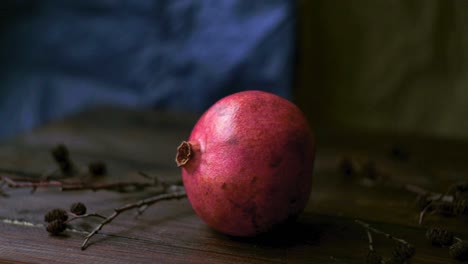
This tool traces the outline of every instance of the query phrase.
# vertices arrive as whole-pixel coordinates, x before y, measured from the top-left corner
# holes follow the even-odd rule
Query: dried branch
[[[379,263],[377,264],[386,263],[407,263],[414,256],[415,252],[415,248],[411,244],[404,240],[400,238],[395,237],[385,232],[370,226],[369,224],[364,222],[360,220],[355,220],[355,222],[365,228],[368,236],[369,244],[369,252],[367,256],[367,263]],[[385,236],[387,238],[397,242],[397,244],[392,253],[392,255],[389,259],[384,261],[381,255],[377,254],[374,248],[371,232]]]
[[[106,217],[102,215],[95,213],[89,213],[81,215],[71,214],[73,213],[67,212],[72,216],[64,223],[68,223],[75,220],[80,219],[91,217],[97,217],[102,219],[106,219]]]
[[[34,192],[34,190],[38,188],[42,188],[59,187],[61,191],[68,191],[91,190],[95,191],[102,190],[121,190],[127,188],[144,189],[142,188],[155,187],[161,183],[157,182],[138,182],[136,181],[104,183],[96,184],[92,184],[80,181],[72,181],[70,182],[57,180],[45,181],[35,181],[27,180],[29,181],[24,181],[20,179],[13,179],[6,176],[2,176],[0,182],[0,187],[5,184],[10,188],[32,188]]]
[[[51,235],[56,235],[66,230],[68,223],[80,219],[91,217],[97,217],[104,220],[88,234],[81,246],[82,250],[86,249],[90,239],[95,235],[106,225],[110,223],[123,212],[134,209],[138,209],[138,215],[142,214],[149,206],[160,201],[166,200],[179,199],[186,197],[185,188],[181,185],[170,184],[162,180],[157,177],[153,177],[143,172],[137,172],[143,177],[151,181],[146,182],[138,181],[134,181],[103,183],[96,184],[88,181],[93,177],[107,175],[107,170],[106,165],[100,161],[89,163],[87,169],[82,169],[76,166],[70,157],[69,151],[65,145],[61,144],[54,147],[51,151],[51,155],[57,166],[57,169],[42,174],[18,170],[0,168],[0,173],[7,174],[0,177],[0,195],[7,196],[3,191],[4,186],[11,188],[32,188],[33,193],[38,188],[58,187],[62,191],[93,190],[121,190],[128,188],[141,189],[151,187],[159,187],[159,191],[157,195],[137,202],[128,204],[118,208],[115,208],[113,213],[107,217],[96,213],[86,213],[86,206],[81,203],[73,203],[69,211],[57,208],[46,213],[44,218],[47,223],[46,229]],[[8,177],[15,175],[23,178],[14,178]],[[57,176],[53,180],[51,176]]]
[[[418,221],[421,225],[425,216],[429,211],[432,214],[436,213],[445,216],[468,216],[468,182],[462,182],[453,185],[448,188],[445,193],[430,192],[420,187],[413,185],[405,185],[405,189],[418,195],[419,206],[421,210],[420,211]]]
[[[454,198],[454,196],[453,195],[449,195],[449,191],[444,194],[435,192],[428,191],[423,188],[412,184],[407,184],[403,186],[406,190],[416,194],[420,196],[424,196],[429,200],[437,200],[445,202],[453,202]]]
[[[22,181],[14,180],[6,176],[2,176],[1,180],[6,183],[8,187],[13,188],[28,188],[49,187],[61,187],[64,183],[60,181]]]
[[[380,234],[386,237],[387,238],[403,244],[409,244],[408,242],[404,240],[393,236],[387,233],[375,228],[364,222],[360,220],[355,220],[355,222],[359,224],[368,230],[369,230],[377,234]]]
[[[67,191],[90,190],[95,191],[102,190],[113,190],[117,189],[120,190],[126,188],[133,187],[131,188],[141,189],[149,187],[154,187],[155,185],[154,183],[134,182],[114,182],[114,183],[92,184],[85,183],[79,184],[73,184],[69,185],[64,183],[61,187],[61,191]]]
[[[70,212],[60,208],[56,208],[47,212],[44,216],[44,221],[47,222],[46,229],[49,233],[53,235],[57,235],[61,233],[66,230],[68,224],[72,221],[89,217],[96,217],[100,218],[105,219],[105,217],[99,214],[95,213],[90,213],[86,214],[87,207],[83,203],[79,202],[71,205]]]
[[[114,212],[103,221],[90,233],[86,237],[81,247],[82,250],[86,249],[88,244],[89,240],[95,235],[107,224],[111,222],[118,216],[122,213],[126,211],[138,208],[138,209],[142,208],[146,208],[151,205],[157,202],[164,200],[180,199],[186,197],[186,193],[184,188],[181,186],[177,186],[173,185],[166,189],[171,190],[167,193],[161,194],[153,197],[141,200],[137,202],[128,204],[123,206],[119,208],[114,209]]]
[[[368,238],[369,250],[372,251],[376,250],[374,248],[374,244],[373,240],[372,235],[368,229],[366,227],[366,231]]]

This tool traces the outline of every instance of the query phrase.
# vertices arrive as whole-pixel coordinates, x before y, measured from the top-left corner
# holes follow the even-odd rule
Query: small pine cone
[[[88,169],[89,173],[93,176],[102,176],[106,175],[107,171],[107,168],[105,163],[100,161],[96,161],[98,162],[93,162],[88,165]]]
[[[400,260],[404,262],[404,261],[413,257],[415,253],[415,247],[410,244],[398,243],[393,252],[393,258],[396,259]]]
[[[54,159],[59,167],[61,172],[66,175],[72,175],[74,172],[74,166],[71,160],[70,159],[68,150],[66,146],[62,144],[60,144],[56,146],[51,150],[51,153]]]
[[[53,221],[58,220],[63,222],[67,220],[68,219],[68,215],[66,211],[62,209],[54,209],[52,210],[47,212],[44,216],[44,221],[49,223]]]
[[[87,209],[85,205],[83,203],[79,202],[75,203],[73,203],[70,207],[70,211],[75,214],[78,215],[82,215],[86,214]]]
[[[66,229],[66,225],[63,221],[59,220],[54,220],[49,223],[46,228],[47,232],[48,232],[53,235],[56,235],[61,233]]]
[[[449,251],[450,256],[455,259],[462,261],[468,260],[468,243],[464,241],[459,241],[450,246]]]
[[[440,246],[449,246],[453,244],[454,236],[455,235],[451,232],[442,228],[434,227],[435,228],[431,228],[426,231],[426,238],[433,244],[431,245]]]
[[[383,263],[383,259],[381,255],[380,255],[374,250],[370,250],[368,253],[366,260],[366,264],[381,264]]]

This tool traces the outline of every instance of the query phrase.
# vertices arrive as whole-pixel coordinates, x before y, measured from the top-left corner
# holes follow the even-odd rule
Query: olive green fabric
[[[305,0],[298,3],[299,29],[298,73],[297,80],[296,100],[306,112],[316,128],[345,128],[357,130],[386,131],[421,134],[468,139],[468,0],[383,0],[379,1],[313,0]]]

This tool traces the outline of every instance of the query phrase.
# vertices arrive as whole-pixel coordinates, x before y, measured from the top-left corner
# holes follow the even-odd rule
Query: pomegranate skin
[[[188,141],[182,143],[178,150],[176,160],[182,171],[183,181],[189,201],[197,215],[210,226],[222,233],[235,236],[253,236],[268,231],[301,213],[307,204],[311,190],[313,165],[315,156],[315,144],[312,133],[302,112],[292,103],[276,95],[260,91],[245,91],[228,96],[220,100],[205,112],[194,127]]]

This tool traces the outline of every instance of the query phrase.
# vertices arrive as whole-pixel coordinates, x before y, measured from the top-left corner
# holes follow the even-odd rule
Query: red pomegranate
[[[225,234],[237,236],[253,236],[270,230],[274,227],[295,217],[302,212],[309,198],[311,187],[315,145],[311,131],[303,114],[293,103],[276,95],[260,91],[244,91],[223,98],[205,112],[194,127],[188,141],[182,142],[177,151],[176,162],[182,169],[183,182],[191,205],[200,218],[213,228]]]

